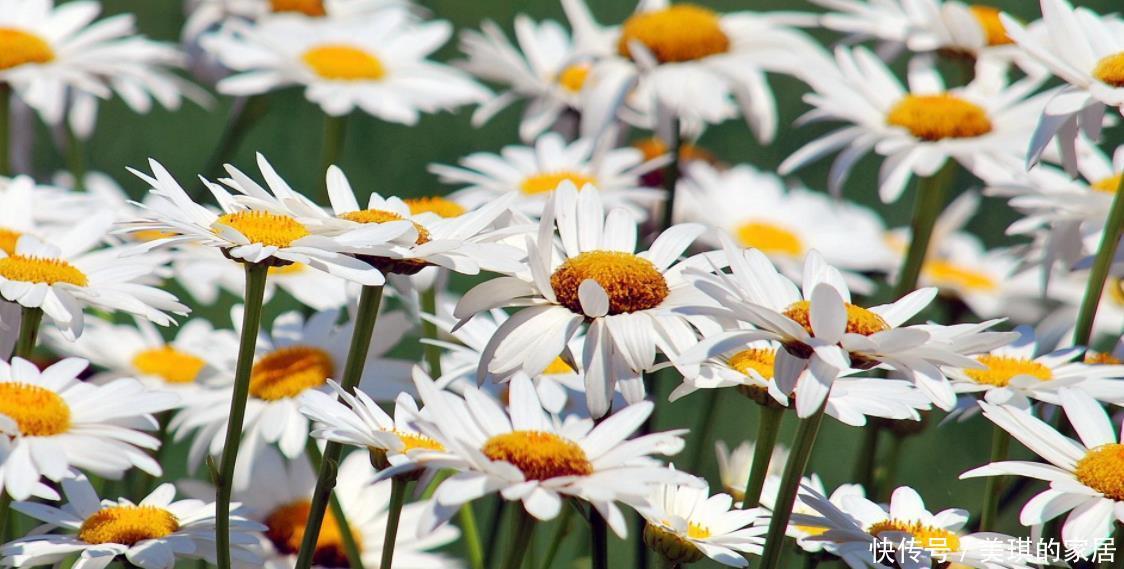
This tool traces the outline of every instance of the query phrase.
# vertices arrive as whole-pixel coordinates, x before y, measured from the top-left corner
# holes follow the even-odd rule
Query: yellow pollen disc
[[[956,534],[947,530],[923,525],[919,522],[911,522],[891,519],[873,524],[867,531],[870,534],[878,538],[882,533],[895,532],[911,534],[915,540],[913,545],[927,550],[931,552],[940,552],[947,553],[959,551],[959,539]]]
[[[669,290],[666,280],[654,264],[647,260],[630,253],[598,250],[582,253],[567,260],[555,270],[550,279],[552,288],[560,304],[579,314],[583,313],[578,293],[581,283],[588,279],[596,281],[605,291],[609,298],[609,315],[629,313],[656,307],[668,296]]]
[[[1124,444],[1113,443],[1103,445],[1089,451],[1077,464],[1075,471],[1075,475],[1078,481],[1090,488],[1117,502],[1124,501]]]
[[[523,474],[526,480],[544,480],[564,476],[587,476],[593,473],[593,467],[582,448],[575,443],[552,433],[540,431],[515,431],[494,436],[487,440],[481,449],[482,453],[493,461],[505,461],[517,467]]]
[[[280,554],[293,555],[298,554],[305,533],[307,520],[312,506],[308,500],[302,500],[281,506],[269,514],[263,521],[267,528],[265,534]],[[345,567],[349,566],[338,522],[329,508],[325,513],[312,561],[314,565],[325,567]],[[357,543],[362,544],[361,536],[352,531],[353,537]]]
[[[37,35],[21,30],[13,28],[0,27],[0,71],[27,64],[40,64],[47,63],[53,60],[55,55],[49,43]]]
[[[160,377],[167,383],[184,384],[194,382],[206,364],[204,360],[191,354],[183,352],[170,345],[166,345],[161,347],[149,349],[139,352],[132,360],[133,367],[142,374]]]
[[[542,373],[544,375],[551,375],[570,374],[575,373],[575,370],[564,360],[559,356],[554,359]]]
[[[991,121],[985,109],[976,104],[946,93],[937,95],[907,95],[894,105],[886,116],[887,124],[904,128],[916,138],[927,141],[935,141],[952,138],[968,138],[981,136],[992,131]]]
[[[61,283],[82,287],[88,286],[88,279],[83,272],[66,261],[61,259],[14,255],[0,259],[0,276],[10,280],[35,283],[44,283],[50,285]]]
[[[661,140],[655,137],[651,137],[635,141],[631,146],[639,150],[643,153],[644,161],[649,161],[660,157],[669,152],[667,145]],[[708,151],[685,141],[681,146],[680,155],[681,162],[686,162],[694,160],[700,160],[708,162],[716,162],[715,156]]]
[[[404,445],[402,452],[405,453],[415,450],[421,450],[444,451],[445,449],[441,443],[429,437],[414,433],[394,431]]]
[[[1124,280],[1109,277],[1105,284],[1107,299],[1113,304],[1117,306],[1124,306]]]
[[[17,243],[22,234],[21,232],[3,228],[0,228],[0,251],[3,251],[9,255],[14,255],[16,250]]]
[[[969,7],[970,11],[984,31],[987,39],[987,45],[992,46],[1006,45],[1013,44],[1013,40],[1009,37],[1000,18],[1000,10],[990,6],[974,5]]]
[[[93,544],[115,543],[130,546],[145,540],[163,538],[177,531],[180,526],[175,516],[165,509],[149,506],[120,505],[102,508],[85,519],[78,532],[78,538],[86,543]]]
[[[70,408],[63,398],[55,392],[45,388],[30,384],[14,382],[1,382],[0,387],[0,414],[11,418],[17,425],[22,436],[51,436],[68,432],[70,425]]]
[[[771,380],[774,375],[774,366],[776,353],[776,349],[766,348],[752,348],[736,353],[728,359],[728,365],[732,368],[746,375],[749,375],[749,370],[753,370],[767,380]]]
[[[801,255],[804,250],[803,242],[797,234],[783,227],[772,223],[751,221],[743,224],[735,229],[734,234],[742,246],[748,248],[756,248],[767,254],[780,254],[796,256]]]
[[[694,522],[690,522],[688,525],[687,537],[694,539],[706,539],[711,536],[711,532],[708,527],[698,524]]]
[[[437,196],[428,196],[430,197],[412,198],[408,198],[403,200],[410,208],[411,214],[416,215],[427,212],[433,213],[443,218],[451,218],[459,216],[466,213],[466,209],[458,203],[443,197]]]
[[[270,213],[263,211],[246,211],[222,215],[214,222],[213,226],[222,225],[227,226],[239,232],[250,242],[268,246],[287,247],[297,240],[310,235],[307,228],[290,216]]]
[[[270,0],[271,11],[275,13],[290,12],[297,12],[312,17],[320,17],[326,15],[326,11],[322,0]]]
[[[374,209],[367,209],[343,213],[339,215],[339,218],[358,223],[385,223],[393,221],[403,221],[405,218],[398,214],[390,211]],[[416,222],[412,222],[418,234],[416,241],[416,245],[421,245],[430,241],[430,233],[426,228]]]
[[[302,54],[301,58],[312,71],[324,79],[346,81],[372,81],[381,79],[386,75],[386,71],[381,61],[374,55],[360,48],[344,44],[323,44],[309,49]]]
[[[1092,365],[1121,365],[1123,362],[1118,358],[1109,353],[1089,351],[1085,354],[1084,363]]]
[[[691,4],[677,4],[664,9],[638,13],[627,19],[622,25],[617,47],[620,54],[625,57],[631,57],[630,43],[638,42],[646,47],[661,64],[696,60],[729,51],[731,41],[721,28],[719,16],[711,10]]]
[[[587,79],[592,66],[587,63],[580,63],[567,66],[559,72],[557,79],[557,83],[567,91],[573,93],[577,93],[581,91]]]
[[[992,291],[998,289],[998,283],[988,274],[955,264],[945,260],[935,259],[925,263],[923,270],[926,277],[938,286],[948,286],[977,291]]]
[[[1097,79],[1113,87],[1119,88],[1124,87],[1124,52],[1105,57],[1100,60],[1094,69],[1093,76]]]
[[[305,264],[299,263],[293,263],[283,266],[272,266],[267,269],[270,276],[285,275],[291,275],[300,274],[305,272],[309,269]]]
[[[249,390],[250,394],[259,399],[270,401],[295,397],[307,389],[322,386],[334,374],[334,364],[330,355],[322,349],[308,346],[289,346],[270,352],[255,363],[252,369]]]
[[[1111,194],[1115,194],[1120,186],[1123,178],[1124,180],[1124,174],[1119,174],[1095,182],[1091,184],[1091,188],[1099,192]]]
[[[154,241],[159,239],[163,239],[176,236],[178,234],[174,232],[150,229],[131,232],[130,234],[134,240],[144,242]]]
[[[887,330],[891,327],[877,314],[866,309],[846,302],[845,307],[847,316],[846,333],[858,334],[866,336]],[[810,301],[799,301],[792,304],[784,311],[784,315],[801,325],[809,334],[813,333],[810,321]]]
[[[1006,387],[1015,376],[1030,376],[1042,381],[1048,381],[1054,378],[1050,368],[1040,363],[1026,359],[986,354],[976,357],[977,361],[985,365],[986,369],[964,369],[965,374],[978,383],[1002,387]]]
[[[570,171],[559,171],[542,173],[530,176],[524,179],[519,187],[524,194],[531,195],[552,192],[564,181],[571,181],[579,189],[587,184],[597,185],[597,179],[578,172]]]

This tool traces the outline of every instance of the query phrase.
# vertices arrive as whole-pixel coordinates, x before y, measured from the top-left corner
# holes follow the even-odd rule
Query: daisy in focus
[[[1063,389],[1057,394],[1067,419],[1081,440],[1076,441],[1060,433],[1047,423],[1019,408],[980,403],[985,416],[1047,462],[1009,461],[991,463],[963,473],[960,478],[1007,475],[1028,477],[1048,482],[1050,487],[1027,501],[1020,514],[1020,522],[1027,526],[1043,524],[1068,512],[1060,530],[1065,547],[1086,558],[1111,536],[1114,524],[1124,523],[1124,439],[1118,439],[1109,416],[1095,399],[1079,390]]]
[[[733,498],[727,494],[710,495],[706,481],[700,478],[690,485],[662,484],[654,490],[647,506],[638,509],[646,522],[644,529],[644,543],[671,563],[692,563],[706,557],[726,566],[747,567],[746,553],[760,554],[767,528],[754,522],[766,513],[761,509],[736,510]]]
[[[216,84],[220,93],[238,96],[260,94],[293,85],[304,87],[306,98],[331,116],[343,116],[357,109],[385,121],[413,125],[423,113],[433,113],[484,100],[488,92],[459,70],[425,59],[447,41],[452,32],[452,25],[443,21],[417,22],[404,8],[388,8],[371,14],[343,19],[311,19],[294,15],[275,16],[254,25],[232,22],[218,32],[202,37],[202,46],[235,73]]]
[[[116,560],[144,569],[172,569],[178,560],[202,560],[216,564],[214,505],[193,499],[175,500],[175,487],[168,483],[162,484],[136,504],[124,497],[117,500],[100,499],[85,476],[76,474],[61,480],[61,485],[66,501],[61,507],[31,502],[16,502],[11,506],[14,510],[43,523],[35,532],[5,544],[0,550],[0,562],[6,566],[29,567],[58,564],[70,556],[77,554],[76,567],[104,567]],[[231,519],[231,557],[236,567],[260,567],[261,560],[251,547],[256,543],[255,533],[263,527],[235,514]]]
[[[68,476],[72,467],[111,479],[119,479],[125,471],[135,467],[154,476],[159,476],[163,468],[146,452],[160,447],[159,440],[143,432],[157,429],[153,414],[172,409],[180,399],[173,393],[146,390],[136,379],[122,378],[99,386],[79,381],[78,376],[88,367],[88,361],[77,358],[63,359],[41,371],[27,360],[15,356],[10,363],[0,361],[0,432],[11,438],[11,444],[0,466],[0,483],[7,495],[22,501],[35,493],[41,477],[57,482]]]

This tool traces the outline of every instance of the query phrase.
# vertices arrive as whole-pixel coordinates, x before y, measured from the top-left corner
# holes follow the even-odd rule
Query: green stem
[[[484,569],[485,565],[484,552],[474,511],[471,502],[463,504],[458,513],[461,528],[470,563],[471,569]]]
[[[681,165],[682,137],[680,133],[680,121],[676,118],[672,120],[670,137],[668,148],[671,155],[671,162],[666,166],[664,174],[665,206],[659,231],[665,230],[671,226],[673,222],[676,191],[677,184],[681,173]]]
[[[984,500],[979,531],[995,531],[997,511],[1003,477],[997,476],[986,477]],[[1005,430],[997,425],[993,425],[993,432],[991,449],[990,462],[999,462],[1007,459],[1011,437]]]
[[[896,433],[892,433],[891,443],[884,466],[880,473],[879,479],[877,483],[878,491],[877,495],[888,499],[893,490],[897,475],[897,468],[901,459],[902,450],[904,445],[905,437]]]
[[[759,567],[763,569],[776,569],[780,564],[781,557],[785,544],[785,535],[798,492],[801,479],[808,465],[816,439],[822,423],[826,408],[826,402],[816,413],[800,421],[795,437],[792,450],[787,461],[774,507],[765,542],[765,547]]]
[[[1093,326],[1106,281],[1117,250],[1124,221],[1124,177],[1122,177],[1108,213],[1100,245],[1096,254],[1076,322],[1074,337],[1074,345],[1086,346],[1091,338]]]
[[[698,421],[699,425],[694,430],[698,433],[695,439],[695,444],[691,456],[687,463],[687,472],[698,472],[703,459],[704,452],[711,446],[707,444],[711,437],[718,415],[717,411],[719,400],[720,389],[707,389],[705,393],[705,398],[702,411],[699,415]]]
[[[925,260],[936,221],[943,208],[946,188],[955,171],[955,162],[950,160],[935,175],[918,180],[913,216],[911,224],[911,238],[905,259],[898,277],[895,298],[900,298],[911,292],[916,288]]]
[[[84,183],[87,170],[86,163],[86,149],[84,141],[75,134],[72,128],[67,127],[66,132],[67,136],[66,159],[67,168],[74,180],[74,189],[84,189]]]
[[[229,527],[233,476],[238,454],[258,333],[260,324],[268,267],[260,263],[245,263],[245,300],[243,320],[230,411],[221,459],[221,470],[217,482],[216,525],[216,543],[219,569],[231,569],[231,560]]]
[[[42,308],[21,307],[21,318],[18,338],[12,352],[13,357],[29,358],[35,347],[40,326],[43,316]]]
[[[318,473],[317,482],[312,496],[309,515],[298,558],[295,565],[296,569],[308,569],[311,565],[324,517],[336,479],[336,473],[342,450],[342,445],[336,442],[330,441],[326,444]],[[363,373],[381,302],[383,290],[381,286],[364,286],[361,291],[353,329],[349,352],[343,373],[341,387],[348,392],[353,392]]]
[[[608,569],[608,544],[607,523],[600,513],[596,509],[591,506],[590,515],[591,548],[592,560],[592,569]]]
[[[392,569],[395,546],[401,514],[405,501],[409,481],[401,477],[392,477],[391,482],[391,494],[380,563],[378,569]]]
[[[318,173],[320,184],[320,196],[327,198],[327,191],[326,174],[328,167],[336,163],[339,159],[346,133],[346,116],[334,116],[325,114],[321,151],[321,161]]]
[[[759,505],[762,491],[768,472],[771,459],[777,440],[784,409],[780,407],[771,405],[759,406],[758,427],[750,470],[750,473],[742,502],[742,509],[749,509]]]
[[[360,546],[356,540],[345,511],[334,492],[330,497],[329,506],[338,528],[341,540],[348,562],[349,568],[358,569],[363,569],[362,554]],[[306,449],[313,467],[319,470],[323,462],[323,457],[315,440],[310,437],[306,443]]]
[[[499,546],[499,537],[501,529],[501,525],[507,509],[508,502],[499,496],[494,502],[495,504],[492,510],[492,515],[490,519],[488,533],[490,538],[487,544],[486,560],[492,560],[497,559],[497,550]]]
[[[0,83],[0,176],[7,176],[11,175],[10,151],[11,128],[11,89],[9,85],[5,83]]]
[[[549,545],[542,563],[541,569],[550,569],[555,559],[563,541],[570,531],[571,520],[574,512],[573,508],[564,507],[554,534]]]
[[[230,161],[248,133],[266,113],[268,109],[268,97],[264,95],[255,95],[242,99],[236,100],[230,109],[226,123],[219,140],[202,171],[208,179],[224,176],[223,164]],[[202,190],[202,186],[195,186],[197,190]]]
[[[529,548],[536,523],[535,519],[531,516],[520,506],[516,515],[511,518],[514,524],[512,532],[513,538],[507,555],[501,569],[519,569],[525,555]]]
[[[0,491],[0,542],[6,543],[9,539],[8,531],[10,519],[13,515],[11,508],[12,498],[6,491]]]
[[[426,366],[431,377],[436,379],[442,375],[441,356],[441,347],[427,343],[423,345]],[[437,286],[435,285],[428,289],[419,292],[420,310],[425,313],[436,316],[436,306]],[[422,319],[422,331],[425,339],[435,340],[439,337],[436,323],[426,319]]]
[[[858,455],[858,459],[855,465],[855,471],[853,475],[853,480],[873,496],[874,473],[881,426],[875,422],[868,422],[863,429],[863,438]]]

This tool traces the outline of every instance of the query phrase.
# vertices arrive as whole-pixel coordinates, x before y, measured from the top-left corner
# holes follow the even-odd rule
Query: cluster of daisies
[[[409,0],[195,0],[187,2],[180,45],[147,40],[128,15],[102,17],[98,1],[0,0],[0,565],[169,568],[193,559],[229,568],[522,568],[539,541],[551,540],[541,566],[550,569],[573,528],[588,528],[589,539],[567,549],[607,569],[609,532],[640,546],[633,565],[646,569],[652,555],[674,568],[707,558],[724,566],[773,568],[838,559],[850,567],[1017,569],[1111,561],[1111,535],[1124,536],[1124,441],[1110,415],[1124,405],[1124,196],[1124,147],[1107,144],[1124,109],[1124,20],[1056,0],[1041,0],[1040,20],[954,0],[812,0],[809,11],[721,13],[699,4],[646,0],[618,24],[602,24],[583,0],[560,0],[567,23],[516,16],[513,40],[497,21],[459,33],[461,58],[441,63],[431,57],[453,37],[452,25]],[[326,124],[316,189],[289,184],[300,165],[272,163],[260,153],[252,170],[229,165],[179,179],[157,160],[138,156],[129,172],[86,171],[82,158],[102,101],[118,98],[136,112],[232,99],[231,123],[217,154],[231,153],[272,93],[297,86]],[[522,107],[517,143],[428,168],[449,191],[426,195],[348,177],[337,163],[350,115],[413,126],[429,114],[469,107],[476,127],[514,106]],[[994,431],[991,456],[960,478],[988,477],[979,509],[929,510],[919,492],[894,480],[904,438],[952,421],[985,423]],[[728,164],[704,146],[707,128],[741,118],[759,144],[773,144],[786,120],[834,125],[777,164]],[[830,490],[809,466],[825,416],[863,431],[852,482]],[[699,476],[720,395],[734,395],[757,425],[736,448],[717,443],[717,480]],[[846,199],[849,177],[872,156],[877,164],[875,193],[887,208],[914,208],[910,226],[889,228],[875,210]],[[781,119],[769,75],[802,82],[806,114]],[[1000,249],[969,231],[981,206],[1013,219]],[[34,176],[35,153],[54,149],[71,156],[69,172]],[[802,168],[834,155],[820,192],[801,183]],[[998,532],[999,507],[1023,503],[1015,533]],[[699,399],[700,417],[676,413],[684,397]],[[1061,549],[1028,548],[1029,539],[1060,539]],[[791,441],[777,440],[786,416],[797,425]],[[1038,457],[1016,462],[1013,439]],[[812,37],[816,30],[839,40],[831,50]],[[125,182],[148,190],[130,197]]]

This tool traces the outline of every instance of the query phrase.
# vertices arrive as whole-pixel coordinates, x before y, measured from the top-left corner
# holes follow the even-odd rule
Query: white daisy
[[[243,96],[268,92],[291,85],[305,86],[305,96],[330,115],[343,116],[356,109],[389,122],[415,124],[421,113],[433,113],[484,100],[488,92],[459,70],[425,59],[449,39],[453,27],[446,21],[416,22],[407,10],[395,7],[345,19],[312,19],[295,15],[279,15],[252,25],[232,21],[218,32],[201,38],[202,46],[237,73],[218,82],[217,87],[222,94]]]
[[[123,497],[117,500],[99,499],[93,487],[85,476],[75,473],[74,477],[66,477],[60,482],[67,501],[60,508],[33,502],[18,502],[12,505],[14,510],[44,523],[32,533],[4,545],[0,551],[4,566],[29,567],[60,564],[68,557],[78,555],[75,567],[105,567],[118,558],[124,563],[144,569],[172,569],[180,559],[198,559],[216,563],[214,505],[193,499],[175,500],[175,487],[171,484],[161,484],[137,504]],[[231,517],[232,559],[237,567],[260,567],[261,559],[250,549],[257,541],[255,533],[263,527],[238,515]]]
[[[71,229],[74,224],[87,217],[100,204],[89,196],[54,186],[37,184],[30,176],[17,176],[10,178],[0,177],[0,249],[10,255],[15,253],[16,243],[22,235],[28,234],[49,242],[55,234]]]
[[[743,510],[735,507],[733,498],[728,494],[710,495],[706,481],[697,477],[690,485],[662,484],[654,489],[646,506],[637,508],[646,521],[643,538],[646,545],[671,562],[680,564],[691,563],[707,557],[725,566],[745,567],[749,564],[745,556],[750,553],[759,555],[762,551],[767,527],[754,524],[757,519],[766,515],[764,510],[757,508]]]
[[[884,157],[879,174],[879,195],[885,204],[897,201],[912,176],[932,177],[951,159],[982,178],[991,172],[1013,170],[1018,164],[1017,148],[1030,137],[1034,121],[1044,103],[1043,95],[1027,97],[1038,85],[1038,81],[1029,78],[1009,86],[997,87],[983,81],[975,81],[966,86],[948,89],[931,58],[915,58],[910,64],[908,89],[904,88],[883,62],[867,49],[839,47],[836,51],[837,68],[808,78],[815,91],[804,98],[814,109],[804,116],[806,120],[843,122],[847,125],[807,144],[784,161],[778,170],[783,176],[836,150],[841,150],[831,169],[828,185],[832,193],[839,194],[851,170],[861,157],[873,150]]]
[[[642,401],[645,392],[641,374],[654,368],[657,350],[671,358],[697,341],[695,326],[714,326],[708,319],[695,319],[672,312],[675,307],[708,302],[682,274],[685,267],[706,265],[708,257],[701,255],[677,263],[678,258],[706,228],[696,224],[678,224],[663,232],[645,253],[636,254],[637,223],[624,209],[615,209],[606,216],[597,188],[586,185],[580,192],[568,181],[558,187],[544,211],[537,238],[528,237],[526,267],[477,286],[462,298],[453,315],[464,322],[479,312],[502,306],[530,306],[506,321],[489,341],[479,365],[478,379],[493,377],[500,381],[520,371],[532,377],[541,374],[565,349],[570,340],[584,327],[588,328],[580,367],[585,376],[587,405],[594,418],[606,414],[618,383],[627,402]],[[555,234],[561,241],[561,248],[556,245]]]
[[[822,527],[801,525],[790,520],[786,535],[793,538],[801,549],[809,553],[817,553],[825,550],[834,553],[832,543],[814,539],[827,531]],[[766,478],[762,491],[761,504],[769,512],[774,508],[781,481],[781,473],[777,472]],[[852,496],[865,497],[865,491],[861,484],[842,484],[833,491],[828,499],[834,506],[841,507],[845,497]],[[827,490],[818,474],[813,473],[801,478],[801,487],[810,489],[822,496],[827,496]],[[805,503],[798,494],[793,506],[793,515],[816,515],[816,510]]]
[[[464,187],[451,196],[461,198],[471,207],[476,207],[508,194],[516,194],[515,208],[537,219],[553,193],[565,180],[580,188],[587,183],[598,187],[608,207],[626,207],[639,219],[645,218],[649,209],[663,197],[661,191],[642,186],[641,176],[666,164],[666,156],[646,161],[642,152],[633,148],[600,149],[593,139],[580,139],[569,144],[559,133],[542,134],[531,146],[507,146],[498,154],[478,152],[459,160],[460,167],[432,164],[428,167],[442,182]]]
[[[651,413],[653,406],[649,401],[630,405],[595,425],[593,419],[573,417],[554,422],[543,410],[530,381],[524,375],[513,378],[508,412],[495,399],[470,387],[463,398],[441,389],[421,374],[415,380],[425,406],[417,427],[442,444],[455,459],[447,464],[457,472],[439,484],[417,530],[423,535],[445,523],[463,504],[498,491],[505,500],[520,500],[527,512],[541,521],[556,518],[567,496],[590,503],[619,537],[627,535],[626,521],[617,501],[635,507],[645,504],[650,491],[658,483],[692,483],[691,477],[666,469],[652,454],[672,455],[683,449],[682,431],[672,431],[629,438]]]
[[[1008,461],[992,463],[966,472],[960,478],[984,476],[1011,475],[1028,477],[1049,482],[1050,487],[1027,502],[1021,511],[1020,520],[1024,525],[1040,525],[1069,511],[1062,528],[1062,538],[1067,547],[1084,557],[1091,553],[1112,534],[1114,523],[1124,523],[1124,441],[1117,438],[1108,415],[1095,399],[1079,390],[1064,389],[1057,392],[1067,419],[1080,438],[1079,442],[1061,434],[1051,426],[1026,411],[1010,406],[999,406],[981,402],[984,415],[1047,462]]]
[[[752,461],[755,445],[752,441],[744,441],[731,451],[724,441],[717,441],[716,446],[716,454],[718,465],[719,478],[722,484],[724,491],[734,497],[739,502],[744,500],[744,493],[752,472]],[[788,457],[788,450],[782,444],[777,444],[773,448],[767,470],[767,477],[779,477],[782,473]]]
[[[411,6],[410,0],[187,0],[186,7],[188,14],[182,33],[185,40],[191,40],[228,20],[243,20],[252,22],[270,17],[274,14],[297,14],[312,18],[342,18],[360,16],[390,6]]]
[[[157,429],[153,415],[176,406],[179,397],[172,393],[147,390],[135,379],[123,378],[101,385],[88,384],[77,379],[89,363],[79,358],[65,358],[41,371],[29,361],[16,357],[10,363],[0,362],[0,429],[12,439],[11,448],[0,467],[3,489],[15,499],[22,500],[30,496],[42,476],[53,481],[64,479],[71,467],[91,472],[106,478],[118,479],[128,469],[136,467],[154,476],[162,474],[161,466],[146,452],[160,446],[160,440],[140,431]]]

